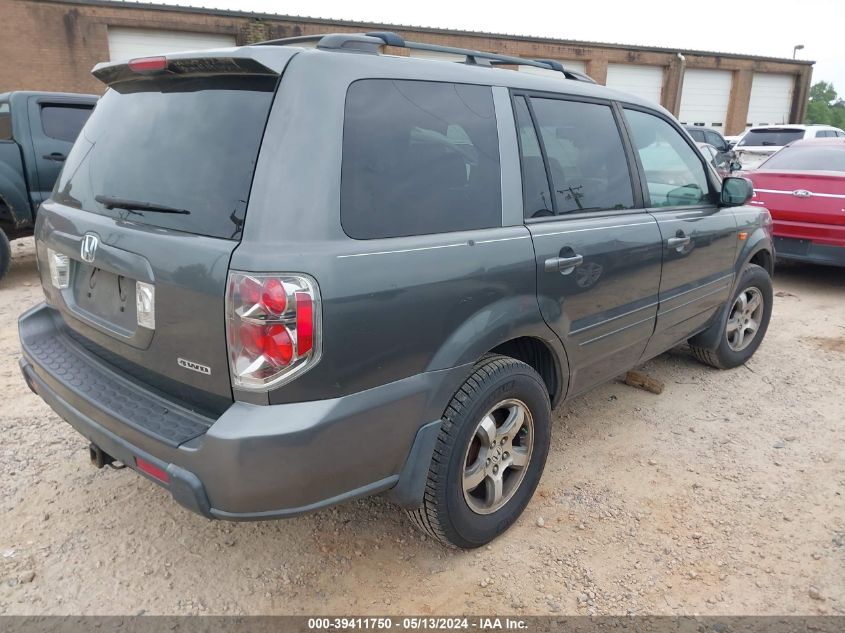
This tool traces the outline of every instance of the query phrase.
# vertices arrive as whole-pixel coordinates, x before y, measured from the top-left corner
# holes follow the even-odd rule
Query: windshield
[[[774,170],[819,171],[834,171],[845,172],[845,143],[836,145],[824,146],[801,145],[794,147],[787,147],[778,152],[761,165],[759,169]]]
[[[804,130],[796,129],[773,128],[769,129],[750,130],[737,145],[740,146],[784,146],[793,141],[802,139],[804,135]]]
[[[220,77],[161,79],[127,82],[109,90],[99,102],[69,155],[53,194],[55,201],[81,209],[133,222],[221,238],[239,239],[254,169],[277,78],[264,77],[226,76]]]

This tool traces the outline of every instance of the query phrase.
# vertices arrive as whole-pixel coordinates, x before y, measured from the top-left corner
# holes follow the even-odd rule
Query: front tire
[[[530,500],[542,474],[549,448],[551,419],[549,395],[542,378],[527,364],[506,356],[488,356],[478,363],[473,373],[455,395],[446,410],[428,474],[423,506],[408,513],[413,523],[425,533],[444,544],[469,549],[484,545],[505,531],[517,520]]]
[[[771,278],[765,269],[752,263],[745,267],[737,285],[737,289],[727,307],[728,311],[727,318],[721,328],[718,347],[712,348],[702,348],[691,344],[691,349],[695,357],[701,362],[720,369],[730,369],[746,363],[754,354],[764,338],[771,316],[773,301],[773,291]]]

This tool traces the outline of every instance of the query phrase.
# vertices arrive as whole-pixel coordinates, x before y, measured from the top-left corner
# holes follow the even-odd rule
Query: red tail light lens
[[[313,316],[313,302],[311,296],[307,293],[297,292],[295,296],[296,300],[297,320],[297,333],[298,349],[300,353],[310,352],[313,347],[314,321]]]
[[[165,56],[157,56],[155,57],[139,58],[133,59],[128,62],[128,66],[132,71],[141,73],[146,72],[153,72],[165,70],[167,66],[167,61]]]
[[[317,363],[320,356],[320,331],[319,292],[315,280],[304,275],[242,273],[232,271],[229,276],[226,301],[227,334],[232,380],[236,388],[260,391],[286,383]]]

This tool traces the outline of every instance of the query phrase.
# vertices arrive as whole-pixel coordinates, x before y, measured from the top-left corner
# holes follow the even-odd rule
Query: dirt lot
[[[747,366],[723,373],[698,365],[683,348],[650,362],[645,370],[667,384],[659,397],[615,381],[573,401],[556,412],[551,454],[538,493],[517,525],[490,546],[471,553],[446,550],[417,534],[401,513],[380,498],[361,501],[294,520],[256,524],[213,523],[182,509],[162,490],[128,470],[96,470],[89,465],[85,441],[27,389],[18,372],[17,314],[40,299],[31,239],[15,242],[12,269],[0,287],[0,434],[0,614],[188,614],[284,614],[522,613],[845,614],[845,386],[845,275],[839,270],[797,265],[778,269],[774,317],[765,343]]]

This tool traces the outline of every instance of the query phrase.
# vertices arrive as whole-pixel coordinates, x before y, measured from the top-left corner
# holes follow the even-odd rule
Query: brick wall
[[[359,32],[373,28],[389,28],[412,40],[484,50],[517,56],[585,61],[588,74],[601,84],[605,82],[608,64],[623,63],[660,66],[664,68],[663,105],[676,114],[680,105],[680,89],[686,68],[726,69],[733,72],[733,83],[725,133],[738,133],[744,129],[753,72],[769,72],[794,74],[796,81],[791,120],[802,121],[812,68],[806,64],[729,56],[687,54],[682,58],[673,52],[538,39],[454,32],[430,29],[411,30],[394,27],[268,16],[254,16],[244,13],[165,7],[117,5],[106,2],[80,3],[50,0],[0,0],[0,92],[11,90],[37,90],[102,93],[104,87],[89,74],[96,62],[109,60],[107,25],[234,35],[239,45],[269,39],[335,31]]]

